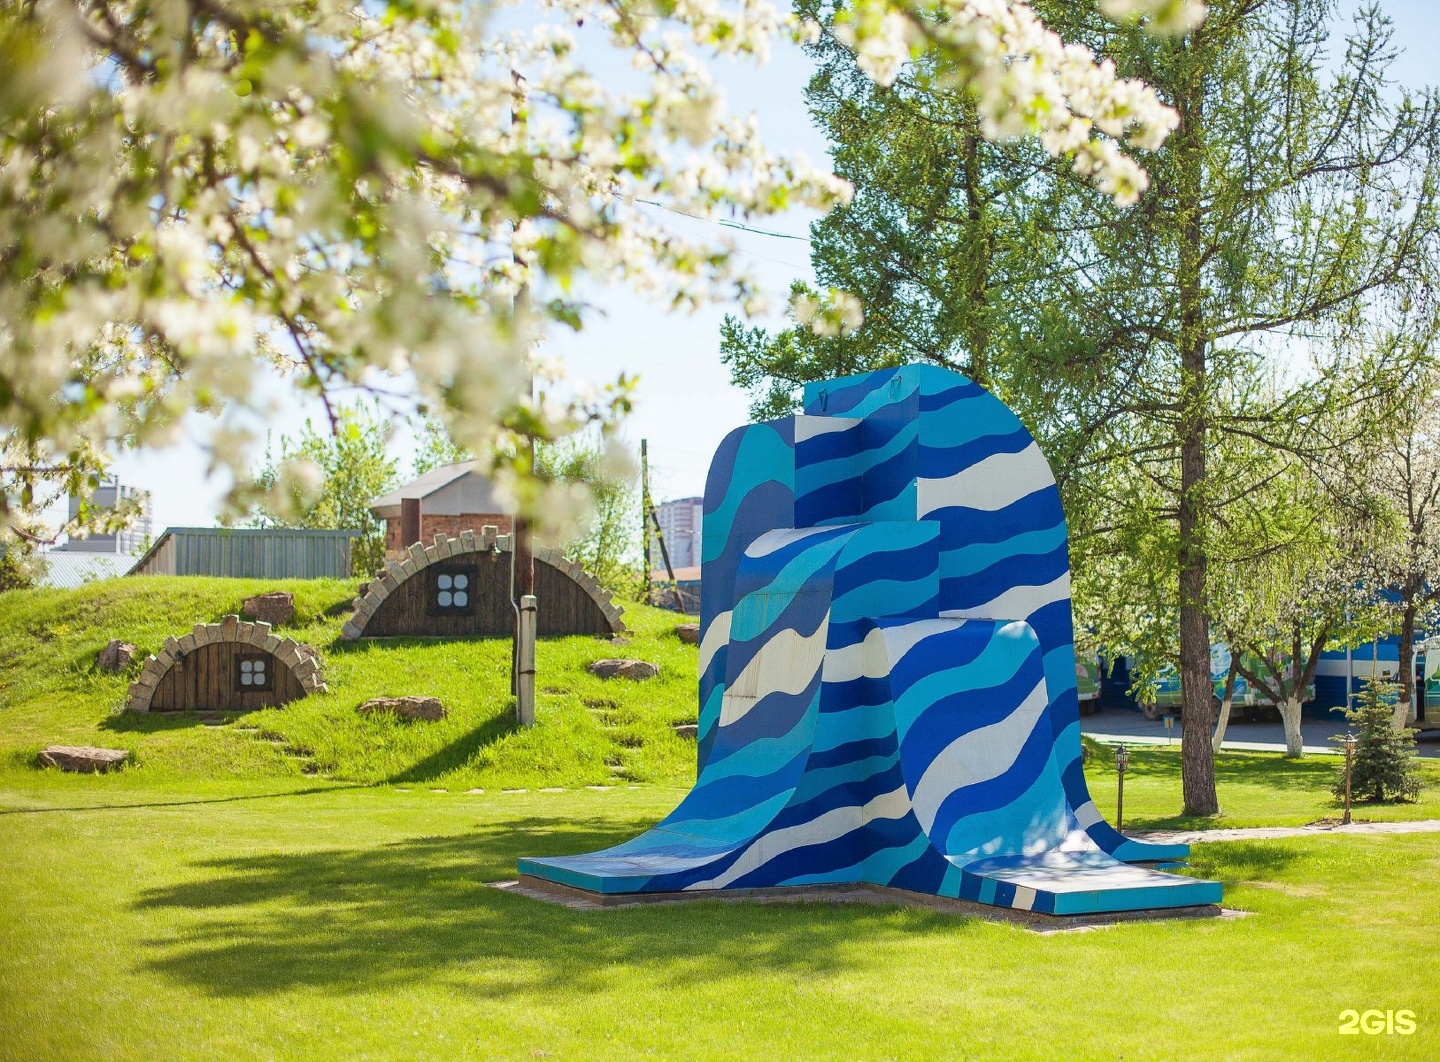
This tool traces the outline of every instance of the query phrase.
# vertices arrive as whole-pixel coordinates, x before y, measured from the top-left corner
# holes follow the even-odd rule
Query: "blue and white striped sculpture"
[[[1128,864],[1187,856],[1189,847],[1128,840],[1100,818],[1082,773],[1066,525],[1054,476],[1030,433],[1003,403],[965,377],[920,364],[808,386],[805,414],[737,429],[722,443],[711,466],[704,503],[698,775],[694,790],[655,828],[612,849],[588,855],[520,860],[523,875],[605,894],[863,883],[1060,915],[1218,903],[1220,885]]]

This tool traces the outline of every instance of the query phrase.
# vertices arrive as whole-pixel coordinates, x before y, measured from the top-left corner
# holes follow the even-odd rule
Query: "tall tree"
[[[1324,650],[1357,645],[1379,634],[1389,617],[1383,601],[1365,577],[1368,560],[1389,529],[1378,517],[1367,483],[1354,483],[1340,495],[1291,454],[1269,448],[1251,447],[1272,471],[1227,515],[1224,540],[1231,553],[1212,552],[1214,584],[1208,599],[1212,631],[1229,646],[1233,669],[1275,705],[1282,719],[1287,757],[1302,754],[1301,710]]]
[[[810,47],[818,68],[805,93],[811,116],[830,140],[836,172],[856,186],[853,201],[830,212],[811,227],[811,253],[819,288],[797,282],[791,298],[803,315],[832,289],[858,296],[864,308],[864,326],[841,335],[818,334],[803,320],[773,336],[732,315],[722,325],[721,355],[736,383],[753,391],[756,417],[779,415],[795,408],[800,389],[807,381],[922,360],[958,369],[980,382],[994,385],[992,370],[1004,374],[1014,367],[1012,338],[1007,328],[1025,319],[1016,308],[1037,258],[1035,250],[1043,235],[1032,221],[1034,175],[1050,162],[1038,145],[1016,142],[990,143],[982,137],[979,111],[968,95],[940,90],[940,74],[932,62],[907,69],[890,88],[879,88],[858,69],[851,51],[829,34]]]
[[[1399,630],[1398,698],[1394,713],[1395,726],[1402,729],[1410,720],[1416,696],[1413,661],[1417,629],[1433,630],[1440,619],[1440,367],[1425,365],[1386,424],[1390,430],[1370,450],[1360,470],[1368,475],[1379,502],[1388,511],[1394,533],[1369,554],[1374,580],[1392,593]]]
[[[1123,211],[1053,167],[1041,175],[1006,164],[1024,187],[1028,206],[1007,215],[1039,232],[1023,299],[1007,300],[990,326],[986,377],[1042,438],[1066,491],[1079,610],[1098,626],[1102,642],[1145,641],[1178,657],[1184,707],[1182,776],[1186,811],[1206,815],[1218,810],[1209,728],[1211,720],[1209,591],[1212,556],[1226,554],[1224,512],[1266,483],[1266,466],[1241,459],[1235,438],[1316,463],[1357,438],[1357,407],[1373,412],[1396,378],[1397,368],[1317,341],[1350,328],[1386,290],[1414,282],[1425,267],[1435,233],[1437,110],[1433,96],[1397,93],[1386,77],[1393,54],[1389,23],[1374,6],[1359,12],[1338,71],[1327,65],[1335,5],[1327,0],[1219,0],[1202,23],[1180,38],[1156,39],[1077,4],[1042,7],[1067,34],[1112,57],[1120,73],[1153,83],[1181,117],[1164,150],[1145,156],[1152,182],[1135,207]],[[902,189],[857,176],[857,203],[868,190],[921,202],[913,190],[954,181],[953,173],[912,169]],[[874,361],[887,356],[880,328],[865,347],[869,318],[856,334],[829,342],[847,358],[868,348]],[[736,367],[761,346],[730,328],[726,350]],[[917,240],[916,274],[941,275],[946,267]],[[867,238],[825,244],[828,254],[865,255]],[[831,125],[841,157],[861,132]],[[937,125],[957,158],[964,139]],[[899,238],[870,223],[868,240]],[[971,233],[972,253],[984,260],[988,249]],[[786,354],[787,332],[773,341],[777,358]],[[947,302],[964,304],[964,288],[955,288]]]
[[[1230,434],[1296,453],[1334,446],[1326,413],[1355,399],[1357,384],[1342,364],[1312,362],[1303,381],[1271,398],[1251,384],[1284,349],[1362,312],[1378,293],[1412,279],[1424,266],[1435,224],[1437,109],[1432,96],[1392,104],[1385,71],[1393,55],[1390,26],[1375,6],[1360,12],[1340,72],[1328,76],[1324,63],[1334,5],[1323,0],[1233,0],[1212,5],[1205,23],[1183,38],[1152,47],[1124,29],[1116,35],[1122,71],[1151,78],[1182,116],[1180,130],[1152,165],[1153,184],[1139,208],[1095,229],[1089,245],[1101,257],[1096,286],[1150,342],[1146,394],[1135,405],[1144,444],[1165,461],[1152,467],[1174,507],[1184,747],[1182,771],[1186,811],[1207,814],[1218,810],[1209,733],[1211,714],[1209,570],[1218,517],[1230,503],[1259,484],[1226,476],[1209,459]]]

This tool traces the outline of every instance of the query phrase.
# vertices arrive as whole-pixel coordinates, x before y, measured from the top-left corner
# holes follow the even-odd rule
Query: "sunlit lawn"
[[[504,639],[392,639],[343,642],[338,639],[356,584],[334,580],[270,581],[187,577],[105,579],[70,591],[18,591],[0,595],[0,768],[33,764],[38,749],[51,742],[125,748],[148,785],[197,785],[213,779],[297,778],[310,774],[348,781],[405,783],[435,780],[457,787],[573,786],[636,781],[682,784],[694,778],[695,744],[677,735],[672,724],[695,720],[696,648],[680,642],[674,629],[685,617],[634,603],[626,604],[626,645],[592,637],[544,638],[538,646],[538,727],[516,730],[509,684],[509,642]],[[296,593],[296,619],[281,632],[314,645],[321,653],[328,691],[273,709],[201,721],[194,713],[138,714],[117,711],[146,654],[158,650],[166,637],[239,610],[245,596],[280,585]],[[384,715],[359,716],[354,709],[370,697],[410,695],[439,696],[450,713],[443,721],[415,726]],[[636,656],[659,665],[660,675],[649,682],[601,681],[584,670],[594,660],[618,655]],[[95,653],[114,636],[133,642],[141,652],[126,675],[104,675],[94,668]]]
[[[1126,925],[1043,937],[1016,928],[904,908],[720,904],[579,913],[490,889],[485,882],[512,876],[517,856],[587,850],[625,838],[659,817],[680,795],[671,788],[486,795],[233,782],[192,796],[123,780],[12,776],[0,778],[0,1057],[8,1059],[973,1059],[1438,1057],[1434,940],[1440,917],[1440,837],[1341,837],[1199,846],[1194,870],[1226,881],[1226,905],[1255,913],[1239,919]],[[1411,1036],[1337,1036],[1340,1010],[1413,1008],[1420,1028]]]
[[[113,713],[127,678],[95,673],[92,655],[114,633],[152,648],[168,633],[234,609],[251,585],[231,580],[131,580],[61,594],[5,595],[0,619],[0,1060],[57,1059],[1000,1059],[1440,1057],[1433,977],[1440,912],[1440,833],[1198,845],[1191,871],[1225,880],[1227,905],[1253,918],[1138,924],[1054,936],[911,909],[723,904],[578,913],[485,887],[513,875],[517,857],[593,850],[632,836],[668,812],[694,779],[694,743],[677,738],[671,724],[694,715],[695,650],[674,637],[675,615],[634,607],[629,652],[661,663],[660,681],[601,685],[583,666],[617,649],[595,638],[545,642],[539,727],[518,732],[510,722],[503,642],[400,641],[351,647],[334,642],[349,585],[300,585],[295,633],[323,647],[329,694],[214,726],[193,715],[136,718]],[[1134,748],[1126,781],[1126,827],[1295,825],[1339,814],[1328,787],[1337,760],[1228,752],[1217,761],[1223,815],[1202,821],[1180,819],[1179,748]],[[56,739],[131,748],[135,765],[113,775],[76,777],[34,767],[34,749]],[[437,692],[453,710],[442,724],[410,725],[358,717],[353,708],[368,695]],[[1415,1009],[1415,1035],[1338,1036],[1343,1009]],[[1357,819],[1440,818],[1440,764],[1422,764],[1430,786],[1418,804],[1356,808]],[[1086,770],[1098,806],[1113,821],[1117,775],[1102,749]]]
[[[1287,761],[1277,752],[1224,752],[1216,760],[1216,780],[1222,814],[1213,818],[1187,818],[1179,814],[1183,806],[1180,775],[1180,749],[1176,746],[1133,747],[1125,780],[1125,828],[1189,828],[1303,825],[1324,818],[1338,818],[1342,810],[1329,789],[1341,760],[1337,756],[1313,755]],[[1440,818],[1440,761],[1422,759],[1417,762],[1427,784],[1418,802],[1395,804],[1355,804],[1353,818],[1363,821],[1391,821]],[[1094,758],[1087,766],[1087,779],[1098,808],[1113,823],[1117,791],[1113,759]]]

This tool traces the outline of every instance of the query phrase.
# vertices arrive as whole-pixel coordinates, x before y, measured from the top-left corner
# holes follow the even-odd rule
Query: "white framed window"
[[[273,671],[275,664],[273,658],[267,655],[240,656],[236,661],[235,686],[238,692],[251,692],[266,691],[273,688]]]
[[[442,615],[468,615],[474,612],[476,572],[473,567],[448,567],[433,571],[431,577],[429,601],[431,614]]]

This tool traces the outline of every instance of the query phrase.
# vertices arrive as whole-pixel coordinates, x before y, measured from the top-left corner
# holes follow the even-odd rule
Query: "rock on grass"
[[[113,674],[119,673],[127,668],[133,659],[137,651],[136,645],[119,639],[112,639],[96,656],[96,666],[99,670]]]
[[[129,751],[85,746],[70,746],[52,745],[41,750],[38,757],[43,766],[57,767],[64,771],[74,773],[102,773],[122,765],[130,756]]]
[[[271,591],[245,599],[242,606],[242,613],[253,620],[268,623],[273,627],[290,623],[294,616],[294,594],[288,591]]]
[[[392,698],[374,698],[359,705],[356,710],[360,715],[368,715],[378,713],[387,713],[408,721],[437,721],[446,717],[449,713],[438,697],[404,696]]]
[[[586,667],[589,673],[603,679],[623,678],[635,681],[642,681],[656,677],[659,672],[658,666],[647,661],[624,659],[601,659],[593,662]]]

